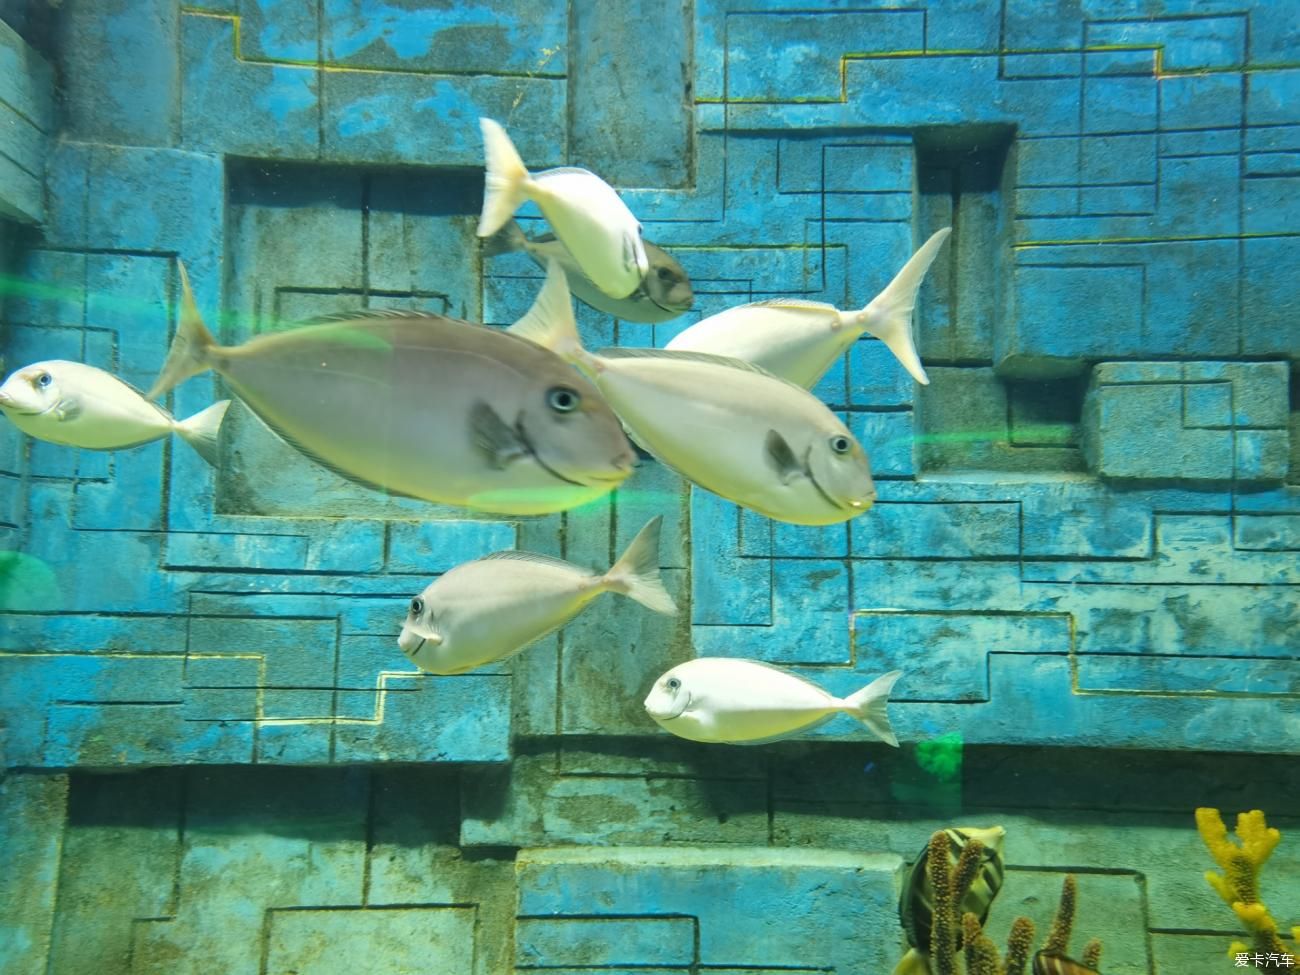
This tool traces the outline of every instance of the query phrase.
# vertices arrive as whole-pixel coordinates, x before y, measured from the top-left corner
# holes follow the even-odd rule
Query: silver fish
[[[882,292],[865,307],[855,311],[842,311],[829,304],[798,299],[779,299],[738,306],[697,322],[673,338],[665,347],[670,350],[696,351],[738,358],[757,365],[797,385],[811,390],[839,357],[865,332],[881,340],[919,384],[929,383],[914,344],[912,318],[917,295],[925,275],[952,228],[944,228],[932,235]]]
[[[565,272],[571,293],[589,306],[627,322],[660,323],[677,317],[692,308],[694,297],[687,273],[670,254],[648,240],[643,242],[650,267],[639,288],[623,299],[611,298],[594,285],[584,273],[567,247],[552,234],[529,238],[513,219],[485,242],[484,254],[490,256],[523,250],[543,270],[550,259],[557,260]]]
[[[182,421],[128,383],[96,367],[65,360],[47,360],[16,370],[0,388],[0,410],[22,431],[34,437],[57,444],[96,450],[114,450],[146,444],[174,433],[193,447],[210,465],[217,462],[218,434],[230,400],[223,400]]]
[[[504,129],[492,119],[480,118],[486,158],[485,194],[477,235],[488,238],[498,231],[526,199],[534,201],[590,281],[611,298],[625,298],[637,290],[650,269],[638,221],[612,187],[597,175],[585,169],[565,167],[530,175]]]
[[[201,321],[182,266],[183,302],[179,329],[152,396],[159,395],[189,377],[211,369],[281,438],[323,465],[347,477],[392,493],[498,513],[535,514],[565,510],[607,494],[629,475],[636,459],[616,417],[595,388],[556,356],[505,332],[435,315],[403,311],[371,311],[327,317],[288,331],[258,336],[239,346],[221,347]]]
[[[703,658],[688,661],[667,671],[655,683],[644,702],[645,711],[662,727],[681,738],[710,743],[758,744],[783,739],[817,727],[842,712],[850,714],[884,742],[898,746],[886,712],[889,694],[901,671],[887,673],[845,699],[837,698],[810,682],[771,665],[745,658]]]
[[[869,510],[876,497],[867,456],[849,430],[826,406],[808,392],[744,362],[696,353],[614,348],[591,354],[581,345],[569,300],[563,294],[564,273],[552,260],[544,295],[511,330],[556,351],[590,376],[638,443],[662,462],[696,484],[769,517],[790,523],[817,525],[843,522]]]
[[[549,556],[517,551],[499,552],[458,566],[441,576],[412,601],[398,642],[401,649],[422,671],[442,675],[459,674],[513,655],[572,620],[600,595],[608,591],[626,595],[657,613],[672,614],[677,609],[659,577],[659,540],[662,517],[655,517],[641,530],[620,559],[607,572],[597,573]]]

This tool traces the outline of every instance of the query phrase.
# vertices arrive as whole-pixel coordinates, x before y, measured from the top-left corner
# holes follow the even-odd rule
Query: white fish
[[[635,456],[614,413],[591,384],[557,356],[507,332],[429,313],[373,310],[329,316],[293,329],[259,335],[238,346],[220,346],[201,320],[182,265],[182,309],[176,337],[152,395],[164,392],[188,377],[212,369],[271,430],[308,457],[350,479],[396,494],[505,514],[536,514],[565,510],[607,494],[631,474]]]
[[[757,744],[790,737],[823,724],[841,712],[848,713],[889,745],[898,746],[886,712],[889,693],[902,671],[889,672],[847,698],[837,698],[811,682],[766,663],[747,659],[706,657],[692,660],[670,669],[657,680],[643,704],[647,712],[658,724],[677,736],[694,741]]]
[[[665,348],[729,356],[747,361],[808,390],[812,388],[835,362],[864,332],[882,340],[917,382],[925,385],[929,382],[914,345],[912,318],[917,295],[925,275],[952,228],[944,228],[933,234],[875,299],[858,311],[840,311],[830,304],[798,299],[780,299],[741,305],[702,320],[674,337]]]
[[[578,265],[568,248],[551,233],[530,239],[515,221],[511,220],[484,243],[484,255],[489,256],[521,250],[544,270],[549,259],[556,259],[564,269],[570,291],[578,298],[590,306],[627,322],[660,323],[680,316],[691,308],[694,298],[692,286],[684,269],[670,254],[649,241],[643,240],[650,268],[638,289],[625,298],[611,298],[595,286]]]
[[[659,577],[659,540],[662,518],[657,516],[646,524],[613,567],[602,575],[550,556],[514,551],[500,552],[457,566],[444,574],[413,599],[398,642],[401,649],[422,671],[443,675],[458,674],[513,655],[573,619],[605,591],[626,595],[657,613],[675,614],[676,606]]]
[[[639,223],[614,189],[597,175],[583,168],[563,167],[530,175],[503,127],[489,118],[479,119],[485,145],[486,163],[485,195],[477,235],[491,238],[527,198],[534,201],[588,278],[604,293],[619,300],[636,292],[650,268]]]
[[[210,464],[217,463],[218,433],[230,400],[223,400],[182,421],[124,381],[96,367],[65,360],[47,360],[16,370],[0,388],[0,410],[21,430],[34,437],[57,444],[95,450],[117,450],[151,442],[175,433],[188,443]]]
[[[557,263],[551,262],[543,295],[511,331],[551,349],[587,373],[633,437],[654,456],[696,484],[769,517],[792,523],[818,525],[844,522],[869,510],[876,497],[867,456],[849,430],[824,404],[808,392],[745,362],[697,353],[613,348],[592,355],[581,346],[569,298],[561,290],[565,276]]]

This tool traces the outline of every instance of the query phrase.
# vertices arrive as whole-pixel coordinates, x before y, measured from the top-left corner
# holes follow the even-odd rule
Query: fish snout
[[[865,511],[868,510],[873,506],[877,499],[877,493],[873,486],[866,492],[855,499],[849,500],[849,505],[852,509]]]
[[[423,646],[425,642],[425,638],[412,630],[404,627],[397,640],[399,648],[409,657],[413,657]]]
[[[17,405],[12,395],[0,388],[0,408],[12,408]]]

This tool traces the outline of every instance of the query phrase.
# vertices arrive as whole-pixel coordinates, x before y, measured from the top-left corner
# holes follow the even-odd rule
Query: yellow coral
[[[1208,883],[1232,909],[1247,930],[1254,935],[1254,951],[1271,953],[1288,953],[1279,936],[1276,922],[1260,899],[1258,883],[1260,869],[1282,838],[1279,830],[1267,826],[1263,811],[1255,810],[1238,814],[1236,832],[1241,841],[1240,846],[1230,840],[1219,810],[1203,807],[1196,810],[1195,816],[1199,834],[1216,862],[1224,870],[1222,875],[1209,870],[1205,875]],[[1230,948],[1230,954],[1248,951],[1247,945],[1235,941]],[[1300,927],[1292,929],[1292,936],[1300,942]]]

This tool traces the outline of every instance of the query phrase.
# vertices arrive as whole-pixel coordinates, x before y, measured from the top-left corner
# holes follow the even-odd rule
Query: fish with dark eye
[[[643,703],[647,713],[660,726],[678,737],[706,743],[760,744],[784,739],[820,726],[841,713],[847,713],[888,744],[898,746],[887,715],[888,697],[901,671],[887,673],[844,699],[838,698],[809,681],[764,662],[737,658],[703,658],[686,662],[667,671],[655,683]]]
[[[35,438],[60,445],[96,450],[118,450],[153,442],[174,433],[196,450],[209,464],[217,463],[219,430],[230,401],[223,400],[182,421],[128,383],[97,367],[66,360],[47,360],[18,369],[0,387],[0,410],[17,428]]]
[[[914,343],[912,318],[918,290],[951,228],[944,228],[932,235],[881,293],[862,309],[844,312],[829,304],[799,299],[777,299],[738,306],[697,322],[674,337],[665,347],[670,350],[695,351],[734,357],[752,363],[803,388],[811,389],[846,350],[864,333],[880,339],[918,383],[929,384]]]
[[[460,674],[514,655],[575,618],[604,592],[623,594],[658,614],[676,613],[675,603],[662,584],[659,571],[659,542],[662,519],[659,515],[646,524],[611,568],[601,574],[550,556],[518,551],[502,551],[458,566],[444,573],[412,601],[397,644],[422,671],[441,675]]]
[[[1090,967],[1056,952],[1042,950],[1034,954],[1032,968],[1033,975],[1102,975],[1097,969]]]
[[[693,306],[694,296],[690,281],[684,269],[670,254],[649,241],[643,241],[649,267],[638,288],[625,298],[611,298],[591,282],[566,246],[551,233],[529,238],[513,219],[485,242],[484,254],[490,256],[523,250],[543,270],[551,259],[558,261],[565,273],[571,294],[591,307],[625,321],[643,323],[661,323],[682,315]]]
[[[491,238],[526,200],[534,201],[585,275],[602,292],[611,298],[622,299],[632,295],[642,284],[650,269],[639,223],[611,185],[589,170],[567,166],[531,175],[505,131],[495,120],[480,118],[486,158],[485,194],[477,235]]]
[[[366,311],[326,317],[288,330],[258,336],[238,346],[220,346],[202,322],[182,266],[182,315],[172,349],[151,395],[159,395],[189,377],[211,369],[276,434],[310,458],[350,479],[395,494],[496,513],[537,514],[566,510],[609,493],[631,473],[636,458],[617,419],[594,386],[553,353],[506,332],[438,315],[405,311]]]
[[[911,949],[894,969],[893,975],[928,975],[933,916],[934,894],[928,869],[930,847],[928,843],[918,855],[903,886],[898,905],[900,921]],[[988,828],[951,828],[943,830],[948,839],[949,869],[953,868],[970,839],[978,840],[982,849],[975,877],[954,913],[959,919],[966,913],[974,914],[982,924],[986,921],[992,903],[1002,885],[1005,867],[1002,852],[1005,830],[999,826]],[[962,946],[959,932],[957,948]]]
[[[866,453],[842,421],[810,392],[739,360],[689,352],[614,348],[591,354],[581,344],[570,301],[562,291],[564,275],[557,262],[549,262],[546,295],[510,330],[553,350],[588,375],[622,420],[634,440],[660,461],[699,486],[768,517],[795,524],[822,525],[844,522],[866,512],[877,497]]]

